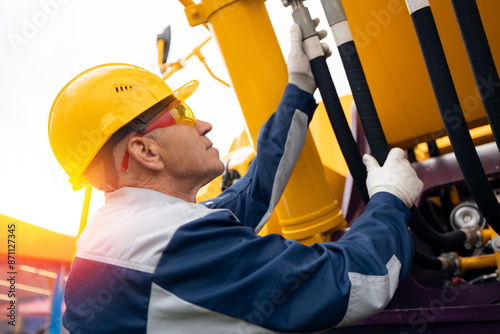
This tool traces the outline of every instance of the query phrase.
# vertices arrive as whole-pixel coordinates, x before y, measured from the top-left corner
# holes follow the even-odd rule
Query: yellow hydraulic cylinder
[[[220,48],[246,121],[251,140],[255,145],[259,129],[278,106],[287,83],[287,68],[264,4],[264,0],[202,0],[199,4],[187,6],[185,10],[188,20],[192,26],[207,23]],[[276,209],[283,235],[289,239],[295,239],[307,244],[329,240],[331,233],[344,227],[345,223],[336,198],[326,179],[323,165],[311,135],[308,133],[303,151],[298,161],[292,176]]]

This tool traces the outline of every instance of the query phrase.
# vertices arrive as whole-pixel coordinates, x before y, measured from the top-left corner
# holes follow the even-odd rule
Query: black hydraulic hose
[[[368,85],[353,41],[342,44],[338,47],[356,104],[362,125],[373,155],[382,166],[389,152],[389,147],[369,90]],[[412,218],[408,223],[412,231],[423,241],[434,246],[444,248],[452,248],[463,244],[466,239],[466,234],[461,231],[456,231],[443,234],[439,233],[430,227],[428,223],[417,208],[414,205],[411,209],[412,214]]]
[[[338,96],[327,66],[325,55],[317,55],[312,56],[308,55],[311,64],[311,68],[320,92],[337,139],[354,181],[365,203],[368,203],[369,198],[366,186],[366,169],[364,165],[359,151],[342,109]],[[409,224],[415,234],[424,241],[429,244],[443,247],[454,247],[462,244],[466,239],[466,234],[460,231],[442,235],[433,230],[424,219],[416,207],[412,207],[412,212],[413,218]],[[301,25],[304,37],[304,41],[308,38],[312,38],[317,35],[307,9],[303,7],[302,2],[297,0],[292,2],[294,21]],[[382,143],[380,151],[384,162],[388,152],[388,145],[380,125],[381,140],[377,143]],[[374,116],[378,119],[376,112]]]
[[[341,150],[348,165],[354,181],[365,203],[369,201],[368,192],[366,186],[366,169],[362,161],[361,155],[344,114],[332,79],[327,66],[325,55],[316,55],[312,57],[308,55],[315,80],[323,99],[324,104]],[[458,231],[442,235],[433,230],[423,218],[419,211],[413,205],[412,210],[413,218],[410,223],[410,228],[425,241],[433,245],[438,245],[442,247],[450,247],[460,245],[465,241],[466,237],[465,233]],[[294,11],[293,15],[295,23],[304,23],[309,25],[305,27],[301,26],[305,40],[317,36],[309,14],[306,8],[302,6],[302,2],[294,1],[292,4]],[[415,263],[427,269],[438,270],[436,265],[439,260],[428,256],[421,256],[417,249]],[[389,152],[386,148],[383,161]],[[381,139],[387,144],[385,136]]]
[[[348,41],[338,46],[338,48],[353,96],[363,129],[371,150],[371,153],[382,166],[389,151],[389,147],[371,95],[363,69],[355,46],[354,41]]]
[[[321,56],[310,60],[311,68],[317,85],[320,92],[331,124],[340,147],[356,186],[361,195],[364,202],[368,204],[369,197],[366,185],[366,179],[367,173],[360,153],[351,131],[344,113],[331,76],[327,65],[325,56]]]
[[[310,61],[312,71],[321,94],[340,147],[348,165],[358,190],[363,191],[368,199],[368,192],[366,186],[366,169],[364,165],[360,154],[344,115],[332,80],[327,67],[325,56],[315,58]],[[408,223],[411,229],[420,239],[429,244],[443,248],[452,248],[463,244],[466,240],[466,234],[461,231],[457,231],[441,234],[437,232],[429,226],[418,209],[414,205],[411,209],[412,217]],[[432,270],[440,270],[442,265],[440,260],[424,254],[415,248],[414,259],[414,263],[424,268]],[[382,165],[385,160],[389,150],[380,152],[383,157]],[[383,140],[387,144],[385,136],[380,140]],[[356,169],[353,173],[353,164]],[[367,204],[368,200],[363,199]],[[333,107],[334,112],[330,112]]]
[[[432,246],[440,248],[454,248],[461,245],[465,243],[467,239],[467,235],[462,231],[456,231],[444,233],[440,233],[434,230],[425,219],[422,215],[420,211],[415,206],[411,207],[412,218],[408,223],[411,230],[419,239]]]
[[[338,49],[348,80],[358,112],[363,129],[371,150],[371,153],[382,166],[389,151],[389,147],[387,142],[379,119],[375,107],[359,57],[347,22],[347,18],[341,0],[321,0],[323,8],[337,45]]]
[[[438,271],[442,269],[443,269],[443,264],[438,258],[431,256],[428,255],[415,248],[414,250],[413,263],[418,266],[426,269]]]
[[[429,225],[416,206],[412,206],[411,210],[412,216],[408,223],[409,227],[420,239],[428,244],[442,248],[452,248],[464,244],[467,237],[465,233],[460,231],[449,232],[445,234],[438,233]],[[389,147],[373,103],[370,96],[371,105],[364,115],[368,120],[363,123],[363,129],[367,123],[371,126],[372,135],[369,141],[370,148],[378,150],[379,162],[382,166],[389,152]],[[326,107],[328,112],[329,105],[324,99],[339,101],[335,90],[333,93],[326,89],[321,89],[323,85],[330,85],[331,78],[325,60],[323,56],[321,62],[317,58],[310,61],[312,70]],[[351,159],[355,161],[361,161],[361,166],[356,165],[357,168],[362,168],[365,176],[359,181],[358,190],[361,186],[363,190],[367,195],[366,182],[366,170],[357,147],[353,148],[345,145],[340,145],[340,140],[339,143],[345,158],[349,154],[358,156]],[[427,256],[415,249],[415,264],[427,269],[437,270],[441,269],[441,263],[438,259]],[[338,131],[342,131],[341,136],[354,138],[347,124],[347,130],[343,126],[339,130],[333,127],[339,141]],[[356,173],[352,173],[351,166],[352,166],[346,158],[347,163],[356,183],[355,175],[361,175],[361,170]],[[337,112],[331,120],[332,124],[338,125]],[[345,121],[345,117],[338,101],[340,111]],[[354,139],[346,140],[348,142],[354,142]],[[358,107],[358,111],[361,119],[361,113]],[[366,87],[368,87],[365,80]]]
[[[500,80],[482,22],[477,4],[475,0],[452,0],[453,7],[468,56],[469,60],[482,101],[488,119],[498,148],[500,149]]]
[[[406,0],[420,45],[427,69],[444,124],[458,163],[471,194],[490,227],[498,233],[500,229],[500,206],[487,179],[468,129],[459,101],[437,29],[429,4],[417,8],[414,1]]]
[[[301,28],[303,37],[303,44],[310,43],[313,47],[305,49],[309,60],[315,81],[323,99],[324,105],[331,124],[345,160],[348,166],[354,182],[364,202],[368,203],[369,197],[366,185],[366,179],[367,173],[359,150],[344,113],[336,90],[326,62],[326,57],[320,46],[319,37],[307,8],[303,6],[302,0],[289,0],[293,10],[292,16],[294,20]]]
[[[372,97],[362,66],[360,59],[347,23],[347,19],[341,2],[337,0],[322,0],[322,4],[330,26],[335,37],[338,48],[356,105],[363,129],[370,147],[373,156],[376,158],[380,165],[383,165],[389,152],[389,146],[375,107]],[[418,209],[414,205],[411,209],[412,215],[412,219],[408,223],[412,231],[423,241],[435,247],[452,248],[463,244],[466,240],[466,234],[461,231],[450,232],[445,234],[441,234],[431,228]],[[316,78],[316,75],[314,68],[313,72]],[[349,169],[352,166],[348,162]],[[366,182],[362,185],[366,188]],[[327,69],[324,73],[329,73]],[[314,66],[311,61],[311,66]]]

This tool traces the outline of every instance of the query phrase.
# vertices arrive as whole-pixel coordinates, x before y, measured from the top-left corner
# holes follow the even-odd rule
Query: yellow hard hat
[[[69,180],[75,190],[83,188],[88,182],[81,176],[91,161],[110,137],[117,131],[136,117],[157,103],[172,95],[183,102],[198,87],[198,81],[191,81],[173,92],[160,77],[142,68],[133,65],[117,63],[111,63],[97,66],[89,69],[80,74],[70,81],[58,94],[52,106],[49,117],[48,128],[49,139],[53,152],[61,166],[69,176]]]

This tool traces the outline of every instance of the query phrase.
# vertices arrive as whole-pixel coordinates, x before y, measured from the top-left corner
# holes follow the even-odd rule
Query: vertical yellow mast
[[[264,4],[264,0],[203,0],[198,5],[190,1],[182,0],[188,20],[191,26],[207,23],[220,48],[243,112],[252,141],[255,145],[260,127],[276,109],[280,101],[287,82],[287,68]],[[323,166],[310,132],[308,132],[304,148],[281,200],[276,209],[282,232],[286,238],[299,240],[306,244],[324,241],[330,237],[331,233],[346,225],[334,194],[326,179]]]

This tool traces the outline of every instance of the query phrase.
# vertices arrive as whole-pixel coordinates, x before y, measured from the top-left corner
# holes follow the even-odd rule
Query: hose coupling
[[[318,35],[312,19],[310,15],[309,10],[303,4],[303,0],[282,0],[282,4],[286,7],[291,6],[293,11],[292,10],[292,15],[294,22],[298,24],[302,30],[302,34],[303,40],[305,40],[313,36]]]
[[[470,226],[459,229],[462,231],[466,234],[466,239],[464,243],[464,247],[469,250],[474,248],[477,249],[481,248],[484,245],[481,231],[478,225],[472,225],[474,226]]]
[[[460,269],[460,263],[459,258],[457,253],[453,252],[448,252],[450,253],[444,253],[442,254],[437,258],[441,261],[442,265],[442,269],[451,273],[455,276],[461,275],[460,274],[461,270]]]

